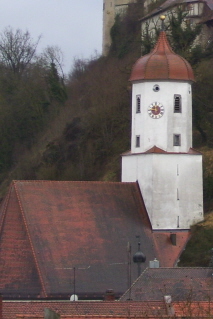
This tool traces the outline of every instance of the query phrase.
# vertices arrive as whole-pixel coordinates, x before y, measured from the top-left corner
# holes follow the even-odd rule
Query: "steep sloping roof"
[[[34,295],[38,295],[43,292],[38,275],[38,270],[34,261],[32,250],[25,225],[23,220],[21,211],[14,187],[11,187],[9,192],[2,206],[0,217],[0,232],[1,236],[0,245],[0,267],[1,271],[0,282],[0,291],[4,291],[7,295],[13,294],[14,290],[17,291],[17,295],[22,295],[27,296],[30,286],[30,293]]]
[[[133,66],[129,81],[154,80],[172,80],[191,81],[195,81],[193,71],[189,63],[185,59],[178,55],[174,53],[167,39],[165,31],[161,31],[157,42],[154,48],[150,53],[139,58]]]
[[[147,214],[137,183],[87,182],[28,181],[14,181],[11,185],[10,191],[0,210],[1,224],[0,240],[1,248],[4,253],[1,257],[0,275],[3,279],[0,286],[0,291],[5,298],[47,297],[68,298],[74,291],[74,266],[76,271],[76,293],[81,297],[96,298],[102,296],[107,289],[113,289],[118,296],[128,288],[127,267],[127,243],[132,243],[133,253],[137,251],[137,234],[141,239],[141,247],[147,258],[146,264],[142,265],[142,269],[147,267],[149,261],[158,258],[162,266],[172,267],[177,260],[189,237],[189,231],[177,232],[177,246],[172,245],[170,238],[170,232],[153,232]],[[137,266],[132,264],[132,276],[134,281],[137,277]]]
[[[167,295],[171,295],[173,301],[179,301],[184,300],[189,302],[196,301],[207,301],[212,300],[213,296],[213,278],[212,276],[213,272],[213,268],[201,268],[176,267],[172,268],[152,268],[154,269],[147,268],[135,282],[132,286],[131,291],[131,296],[132,300],[138,301],[153,300],[162,300],[163,296]],[[130,296],[128,291],[119,299],[124,301]]]

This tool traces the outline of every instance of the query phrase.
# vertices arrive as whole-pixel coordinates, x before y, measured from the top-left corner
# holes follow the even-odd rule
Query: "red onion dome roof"
[[[132,68],[132,72],[130,77],[130,81],[147,80],[178,80],[195,81],[195,80],[192,68],[188,62],[184,58],[174,53],[167,39],[165,31],[161,31],[157,42],[153,50],[148,54],[138,59]]]

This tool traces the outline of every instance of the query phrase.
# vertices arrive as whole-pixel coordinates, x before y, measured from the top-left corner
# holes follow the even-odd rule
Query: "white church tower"
[[[189,229],[191,225],[203,220],[203,194],[202,171],[202,155],[192,148],[192,96],[191,85],[194,80],[192,68],[186,60],[173,52],[167,40],[165,32],[161,31],[157,44],[151,53],[140,58],[133,67],[130,79],[132,83],[132,118],[131,151],[122,155],[122,182],[129,182],[138,181],[145,204],[153,229]]]

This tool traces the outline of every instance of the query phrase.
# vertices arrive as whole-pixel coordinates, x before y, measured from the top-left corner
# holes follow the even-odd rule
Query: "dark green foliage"
[[[213,136],[212,125],[213,119],[212,104],[211,102],[213,98],[213,92],[211,88],[213,84],[213,74],[212,72],[213,60],[204,61],[196,68],[197,80],[193,87],[193,122],[194,126],[199,132],[202,138],[202,142],[206,144],[210,147],[213,147]]]
[[[204,181],[203,179],[204,191],[204,200],[206,204],[207,206],[209,202],[212,202],[213,198],[213,178],[212,174],[210,174],[206,171],[204,169],[204,175],[203,173]]]
[[[212,227],[204,224],[200,225],[199,224],[196,226],[192,227],[192,235],[190,240],[187,245],[187,249],[182,253],[178,266],[185,267],[208,267],[210,262],[211,256],[211,250],[213,247],[213,231]]]
[[[165,23],[165,29],[171,45],[175,53],[180,55],[188,60],[192,66],[196,66],[199,63],[204,59],[210,59],[213,55],[213,45],[211,42],[205,47],[196,42],[201,32],[202,28],[202,24],[192,24],[188,16],[188,12],[183,6],[179,6],[172,10],[167,13],[169,22]],[[142,35],[142,55],[149,53],[154,46],[158,37],[160,30],[157,23],[151,30],[149,21],[147,21]]]
[[[63,103],[65,102],[67,98],[66,89],[62,79],[60,77],[57,69],[55,63],[51,63],[48,71],[47,78],[47,82],[49,86],[49,92],[51,100],[55,100],[61,103]]]
[[[110,173],[111,178],[120,179],[119,159],[120,153],[124,152],[129,147],[130,115],[129,92],[127,88],[128,73],[122,73],[121,71],[125,66],[127,61],[119,62],[119,59],[109,58],[101,58],[95,61],[93,60],[87,63],[78,61],[72,75],[70,77],[69,88],[72,98],[68,101],[68,105],[76,110],[78,115],[68,120],[61,139],[48,146],[43,157],[43,168],[52,165],[54,161],[57,168],[54,174],[54,179],[58,176],[63,179],[82,180],[97,180],[101,178],[105,175],[103,169],[110,161],[116,157],[116,165],[111,165],[116,169],[117,173]],[[79,66],[83,65],[83,69],[79,74]],[[110,178],[108,174],[106,178]]]
[[[28,150],[34,143],[38,135],[44,128],[54,117],[57,113],[59,108],[59,103],[63,104],[66,98],[65,89],[58,74],[55,66],[52,66],[50,70],[47,70],[46,66],[37,61],[27,60],[23,68],[16,72],[7,64],[4,58],[0,63],[0,113],[1,117],[0,122],[0,145],[1,149],[0,156],[0,173],[6,174],[7,170],[16,165],[17,161],[24,151]],[[27,45],[30,46],[30,36],[29,33],[22,35],[27,38]],[[22,31],[19,31],[18,35],[21,42]],[[19,47],[13,47],[19,52]],[[34,44],[30,57],[35,48]],[[16,50],[13,55],[15,59]],[[19,60],[22,61],[22,56]]]
[[[142,55],[148,54],[153,48],[157,40],[158,36],[160,32],[160,30],[156,27],[154,31],[154,35],[152,36],[150,36],[150,33],[149,24],[147,21],[145,24],[144,32],[143,30],[141,45],[142,51]]]
[[[200,33],[202,28],[202,24],[197,24],[193,26],[191,25],[190,21],[187,20],[188,11],[184,11],[182,7],[177,7],[174,12],[172,10],[170,13],[168,17],[169,17],[169,29],[172,41],[173,48],[175,52],[179,54],[183,53],[187,51],[187,53],[193,44],[196,38]]]
[[[191,24],[191,22],[187,15],[188,15],[188,11],[181,6],[175,8],[175,10],[170,12],[169,16],[169,23],[167,27],[169,32],[170,40],[172,46],[175,52],[188,60],[192,66],[196,65],[204,59],[212,57],[213,55],[212,45],[208,45],[207,47],[202,46],[199,42],[197,44],[196,42],[201,32],[202,28],[202,24]]]
[[[139,0],[136,4],[129,4],[127,14],[123,15],[117,15],[115,18],[115,22],[112,28],[110,33],[112,42],[110,50],[110,53],[120,59],[133,50],[137,51],[139,55],[141,43],[140,32],[140,26],[139,19],[143,14],[143,6]]]

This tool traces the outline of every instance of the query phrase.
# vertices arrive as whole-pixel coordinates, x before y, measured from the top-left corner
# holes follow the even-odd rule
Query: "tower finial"
[[[160,19],[162,22],[161,31],[164,31],[165,30],[165,26],[164,21],[166,17],[165,15],[161,15],[160,18]]]

